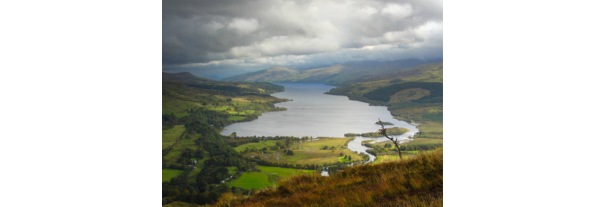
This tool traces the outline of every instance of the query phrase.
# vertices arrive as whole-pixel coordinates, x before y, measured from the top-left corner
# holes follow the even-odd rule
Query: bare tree
[[[381,126],[381,129],[379,129],[379,132],[388,139],[392,141],[397,149],[399,154],[400,159],[402,159],[401,151],[398,143],[398,139],[394,138],[388,136],[383,124],[381,120],[379,118],[379,122]]]

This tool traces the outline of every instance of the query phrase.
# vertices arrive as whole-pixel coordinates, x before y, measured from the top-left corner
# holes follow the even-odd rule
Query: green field
[[[348,140],[354,138],[321,138],[318,140],[299,142],[290,146],[294,154],[289,156],[284,153],[280,152],[280,157],[279,162],[281,163],[286,162],[291,164],[312,165],[316,165],[329,164],[339,162],[340,153],[348,156],[352,156],[352,161],[361,160],[361,156],[349,150],[345,145]],[[273,162],[278,162],[276,156],[276,152],[271,151],[267,151],[267,153],[262,154],[259,152],[250,152],[245,154],[245,156],[253,156]],[[320,149],[324,146],[328,146],[328,148],[334,147],[334,150],[329,149],[325,150]],[[243,150],[242,145],[236,148],[237,151]],[[257,143],[249,143],[245,145],[252,146],[248,144],[259,144],[264,141]],[[275,140],[269,140],[266,142],[273,141],[277,141]]]
[[[244,189],[248,189],[252,188],[257,189],[261,189],[267,187],[274,186],[276,185],[270,182],[269,183],[269,178],[268,174],[259,172],[245,172],[237,179],[230,184],[229,187],[236,186],[234,187],[239,187]]]
[[[289,177],[293,175],[296,175],[304,173],[309,173],[311,174],[316,172],[313,170],[306,170],[287,168],[276,167],[262,166],[258,166],[261,171],[277,175],[283,179]]]
[[[281,140],[262,140],[257,143],[252,142],[235,147],[234,149],[239,152],[244,151],[246,147],[250,149],[254,148],[258,150],[262,149],[264,147],[270,148],[271,147],[277,145],[274,143],[281,142],[281,144],[285,144],[285,141]]]
[[[183,170],[169,169],[162,169],[162,182],[167,181],[169,181],[173,178],[177,177],[184,172]]]
[[[185,130],[185,129],[184,125],[175,125],[173,128],[165,130],[162,130],[162,149],[165,149],[170,146],[174,144],[176,141],[181,135]]]

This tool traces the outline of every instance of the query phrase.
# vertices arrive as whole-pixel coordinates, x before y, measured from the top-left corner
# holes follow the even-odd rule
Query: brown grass
[[[229,193],[223,195],[216,206],[340,206],[443,206],[443,149],[427,153],[423,153],[406,160],[376,164],[363,165],[351,168],[329,177],[323,177],[317,174],[296,176],[279,182],[280,187],[267,189],[249,197],[239,196]]]

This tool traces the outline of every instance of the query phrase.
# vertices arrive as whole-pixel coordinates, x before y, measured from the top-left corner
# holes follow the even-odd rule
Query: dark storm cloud
[[[163,63],[166,69],[177,66],[192,66],[229,65],[243,67],[259,67],[265,65],[292,65],[327,64],[365,59],[372,60],[386,60],[412,58],[428,58],[441,57],[442,49],[442,2],[422,0],[398,1],[368,1],[362,0],[342,1],[338,0],[330,1],[282,1],[255,0],[251,1],[163,1]]]

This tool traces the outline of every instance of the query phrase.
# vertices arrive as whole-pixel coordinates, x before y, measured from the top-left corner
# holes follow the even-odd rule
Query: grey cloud
[[[163,64],[166,69],[191,66],[200,67],[236,66],[240,67],[255,68],[266,65],[286,64],[295,65],[303,65],[322,64],[328,62],[340,62],[363,59],[373,60],[404,59],[422,55],[428,57],[442,57],[442,4],[441,0],[371,1],[362,0],[340,1],[288,1],[253,0],[249,1],[163,1]],[[378,50],[367,50],[370,46],[392,45]]]

